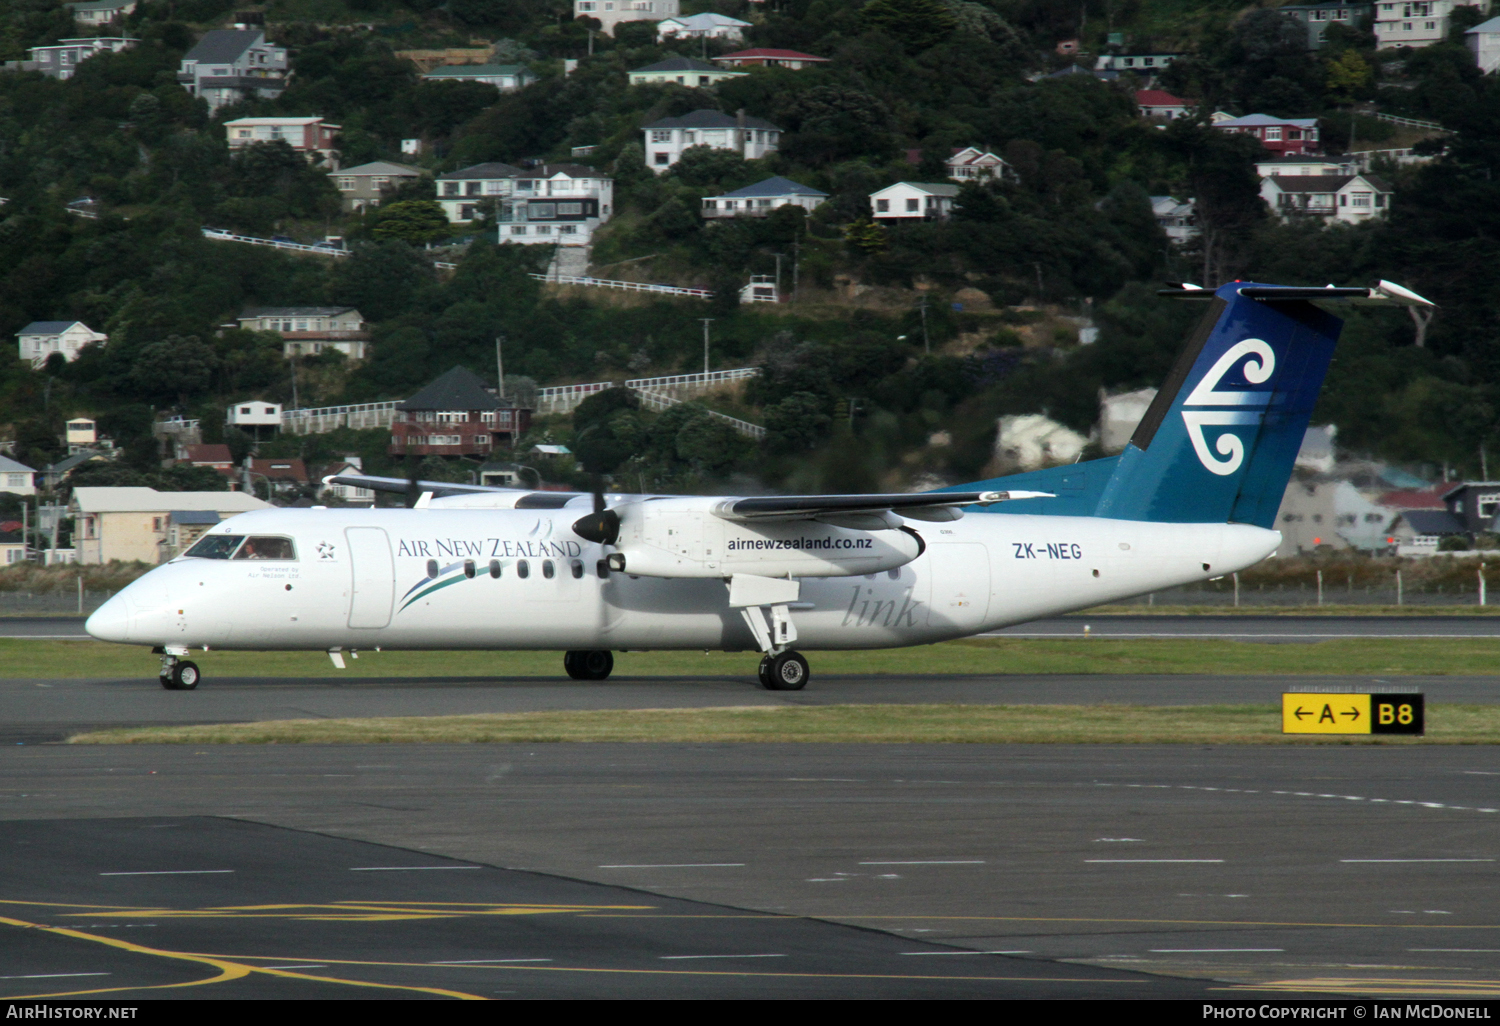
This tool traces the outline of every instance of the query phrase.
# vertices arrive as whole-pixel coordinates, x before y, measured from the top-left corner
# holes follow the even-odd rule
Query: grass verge
[[[1500,667],[1500,638],[1420,639],[1339,639],[1313,643],[1271,644],[1208,639],[998,639],[967,640],[905,649],[807,653],[815,675],[1058,674],[1471,675],[1494,675]],[[207,680],[226,677],[308,678],[563,677],[561,652],[365,652],[344,671],[335,669],[325,654],[313,652],[212,652],[192,654]],[[144,648],[87,641],[35,641],[0,638],[0,674],[9,679],[46,678],[150,679],[157,671],[159,660]],[[616,655],[615,674],[622,676],[755,676],[757,653],[631,652]]]
[[[569,711],[451,716],[279,721],[201,726],[112,729],[73,736],[73,744],[282,744],[638,742],[726,742],[1166,744],[1491,744],[1500,742],[1500,706],[1440,705],[1429,707],[1427,737],[1282,735],[1278,708],[1252,705],[1161,707],[1111,705],[1003,706],[922,704]]]

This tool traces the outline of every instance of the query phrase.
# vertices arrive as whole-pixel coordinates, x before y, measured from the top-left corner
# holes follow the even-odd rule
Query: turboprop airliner
[[[412,509],[269,509],[240,514],[213,527],[190,549],[121,590],[86,621],[87,632],[102,640],[151,646],[161,657],[161,684],[172,691],[196,688],[201,671],[187,656],[194,650],[323,650],[342,669],[345,655],[374,650],[565,650],[564,670],[576,680],[608,678],[616,651],[678,649],[762,652],[759,681],[768,690],[800,690],[811,676],[803,651],[923,646],[1241,571],[1270,555],[1281,541],[1273,522],[1343,323],[1330,309],[1347,303],[1433,305],[1388,281],[1371,288],[1304,288],[1234,282],[1213,290],[1186,285],[1162,291],[1168,298],[1206,301],[1209,307],[1123,453],[1103,459],[919,494],[763,496],[588,495],[341,475],[331,481],[413,494]]]

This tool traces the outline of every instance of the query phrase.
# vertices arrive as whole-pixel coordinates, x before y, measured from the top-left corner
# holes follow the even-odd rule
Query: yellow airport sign
[[[1283,734],[1397,734],[1422,735],[1425,728],[1424,696],[1419,694],[1283,693],[1282,712]]]

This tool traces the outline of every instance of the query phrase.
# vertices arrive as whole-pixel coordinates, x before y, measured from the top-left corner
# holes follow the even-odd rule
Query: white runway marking
[[[393,867],[351,867],[348,871],[410,871],[433,870],[478,870],[486,867],[465,865],[463,866],[415,866]]]
[[[1414,949],[1406,949],[1410,952],[1445,953],[1500,953],[1500,949],[1464,949],[1442,948],[1418,948]]]
[[[1372,859],[1340,859],[1340,863],[1458,863],[1495,862],[1494,858],[1423,858],[1401,859]]]
[[[1095,782],[1095,786],[1146,789],[1172,789],[1247,794],[1265,794],[1351,801],[1365,801],[1378,804],[1392,804],[1458,811],[1473,811],[1489,814],[1500,813],[1500,808],[1459,806],[1444,803],[1364,797],[1358,796],[1272,790],[1184,785]]]
[[[553,960],[546,958],[513,958],[509,959],[450,960],[430,962],[429,965],[474,965],[516,963],[536,963],[549,962]]]
[[[1284,952],[1285,949],[1275,948],[1213,948],[1211,949],[1149,949],[1151,953],[1242,953],[1263,952],[1267,953]]]
[[[1012,955],[1032,953],[1028,950],[1007,950],[1003,951],[933,951],[901,952],[897,954],[905,956],[930,956],[971,955]]]
[[[1086,859],[1085,863],[1224,863],[1224,859]]]
[[[189,870],[167,871],[131,871],[101,872],[99,876],[126,876],[149,875],[192,875],[215,874],[228,874],[236,871],[228,869],[217,869],[215,870]]]
[[[985,864],[985,860],[904,860],[902,861],[867,861],[859,862],[858,865],[865,866],[899,865],[960,865]]]
[[[721,954],[697,955],[659,956],[664,960],[686,960],[709,959],[738,958],[757,958],[788,957],[784,954]]]
[[[624,864],[602,865],[597,868],[603,869],[646,868],[721,868],[744,867],[745,863],[711,863],[709,864]]]
[[[314,965],[292,965],[268,966],[258,967],[265,969],[292,970],[295,969],[310,969],[327,968],[327,965]]]

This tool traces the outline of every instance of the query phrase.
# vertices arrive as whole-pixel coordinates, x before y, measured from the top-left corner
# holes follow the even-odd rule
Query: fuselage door
[[[931,587],[928,623],[932,626],[978,629],[987,617],[990,594],[990,567],[988,551],[984,545],[971,543],[939,543],[929,544],[927,556]]]
[[[395,592],[394,563],[387,532],[379,527],[349,527],[345,531],[352,572],[351,603],[348,622],[349,628],[384,628],[390,623]]]

